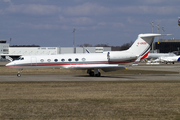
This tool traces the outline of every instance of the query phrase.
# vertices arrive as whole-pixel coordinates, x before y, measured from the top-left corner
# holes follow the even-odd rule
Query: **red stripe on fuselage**
[[[38,66],[36,67],[40,66],[38,67],[43,66],[48,66],[46,67],[51,66],[56,66],[71,65],[94,65],[109,64],[115,64],[130,63],[136,61],[134,60],[130,61],[122,62],[111,62],[97,63],[68,63],[60,64],[62,63],[56,64],[49,64],[51,63],[43,64],[37,64],[39,63],[35,64],[31,65],[31,64],[15,65],[7,66],[8,67],[25,67]]]

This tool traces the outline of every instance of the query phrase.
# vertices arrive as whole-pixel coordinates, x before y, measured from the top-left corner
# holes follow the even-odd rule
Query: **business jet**
[[[153,64],[157,65],[161,63],[158,62],[162,62],[161,59],[162,57],[162,59],[165,58],[172,57],[176,57],[177,55],[173,53],[149,53],[146,59],[147,63],[145,64]]]
[[[113,71],[118,70],[125,69],[126,67],[130,65],[138,59],[142,59],[148,55],[151,46],[155,37],[160,36],[164,36],[160,34],[139,34],[137,39],[136,40],[128,50],[120,51],[112,51],[101,53],[81,54],[65,54],[53,55],[25,56],[21,56],[17,59],[5,65],[8,66],[6,67],[19,69],[17,76],[20,77],[21,75],[22,70],[28,68],[55,68],[76,69],[85,69],[90,76],[97,76],[97,77],[101,76],[101,73],[99,72],[99,68],[105,72]]]
[[[149,53],[147,57],[147,59],[157,59],[161,57],[169,57],[178,56],[176,54],[172,53]]]
[[[170,63],[174,64],[175,62],[179,62],[180,60],[180,56],[172,56],[170,57],[159,57],[156,61],[162,62],[167,64]]]

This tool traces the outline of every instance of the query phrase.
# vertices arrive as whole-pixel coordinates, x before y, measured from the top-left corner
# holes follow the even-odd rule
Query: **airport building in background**
[[[16,54],[25,55],[49,55],[64,54],[70,54],[74,53],[73,47],[9,47],[9,54],[16,55]],[[75,50],[76,53],[87,53],[86,49],[87,49],[91,52],[89,53],[101,53],[105,51],[111,51],[111,47],[83,47],[85,48],[81,47],[76,47]]]
[[[7,41],[5,40],[0,40],[0,54],[8,54],[9,52],[9,44],[5,42]]]
[[[6,56],[7,58],[5,59],[11,59],[7,57],[9,56],[14,59],[15,58],[16,58],[22,55],[48,55],[65,54],[70,54],[74,53],[74,48],[72,47],[37,47],[31,46],[12,47],[9,46],[9,43],[5,43],[7,42],[4,40],[0,40],[0,59],[3,59],[2,56]],[[101,53],[105,51],[111,51],[111,47],[75,47],[75,53],[88,53],[88,51],[91,53]]]
[[[8,42],[7,44],[6,41],[7,40],[0,40],[0,59],[1,61],[4,57],[2,59],[2,56],[6,56],[7,58],[5,59],[11,59],[7,57],[9,56],[14,59],[22,55],[48,55],[65,54],[70,54],[74,53],[74,48],[72,47],[45,47],[27,46],[16,46],[10,47]],[[154,45],[154,51],[157,53],[170,53],[172,52],[176,54],[176,55],[180,55],[180,39],[161,39],[160,42],[155,42]],[[111,47],[75,47],[75,53],[88,53],[87,50],[91,53],[101,53],[105,51],[112,51]]]
[[[176,54],[176,55],[180,55],[180,39],[161,39],[161,40],[162,41],[158,42],[153,43],[156,45],[154,45],[156,50],[159,52],[157,53],[171,53],[172,52]]]

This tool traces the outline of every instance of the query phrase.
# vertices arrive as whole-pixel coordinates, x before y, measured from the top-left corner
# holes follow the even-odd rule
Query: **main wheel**
[[[101,73],[99,71],[98,74],[94,75],[97,77],[100,77],[101,75]]]
[[[89,74],[90,76],[94,76],[94,72],[91,71]]]

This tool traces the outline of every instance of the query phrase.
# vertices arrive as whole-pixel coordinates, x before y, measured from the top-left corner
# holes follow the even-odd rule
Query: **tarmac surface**
[[[88,75],[23,75],[20,77],[15,76],[17,75],[0,75],[0,82],[15,81],[180,81],[180,74],[155,74],[145,75],[141,74],[131,75],[133,74],[127,75],[103,75],[100,77],[91,77],[87,74]],[[146,65],[142,64],[138,66],[129,67],[128,69],[135,70],[145,70],[164,71],[168,71],[179,72],[180,70],[180,63],[173,65]]]
[[[91,77],[88,75],[23,75],[20,77],[18,77],[14,75],[1,75],[0,78],[0,82],[15,81],[180,81],[180,74],[165,74],[159,75],[160,74],[156,75],[115,75],[107,76],[95,77]]]

